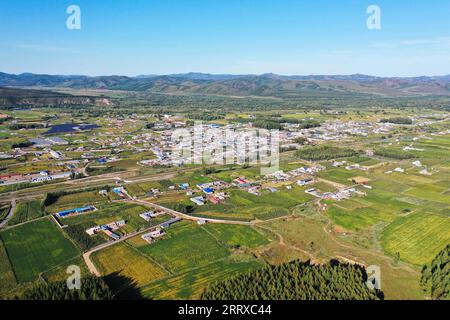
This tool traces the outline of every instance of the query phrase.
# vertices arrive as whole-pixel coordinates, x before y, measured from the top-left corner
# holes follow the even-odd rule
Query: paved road
[[[128,201],[138,203],[155,208],[156,209],[162,210],[167,212],[177,217],[187,220],[194,221],[198,221],[203,220],[209,223],[233,224],[244,225],[249,225],[253,224],[252,222],[221,219],[198,217],[182,213],[165,207],[161,206],[157,204],[142,200],[137,199],[133,199]]]
[[[158,174],[140,177],[129,177],[124,174],[126,173],[109,173],[104,175],[92,176],[85,178],[55,183],[48,185],[38,186],[20,190],[8,192],[0,194],[0,201],[10,201],[15,198],[26,199],[34,199],[42,196],[49,192],[54,192],[60,190],[74,190],[88,187],[92,187],[115,183],[117,177],[129,181],[133,183],[164,180],[173,178],[178,173],[174,172],[167,172]],[[134,172],[126,172],[128,175]]]
[[[0,222],[0,229],[1,229],[6,225],[9,220],[14,214],[16,207],[16,199],[12,199],[11,202],[11,206],[7,216],[6,216],[4,220]]]

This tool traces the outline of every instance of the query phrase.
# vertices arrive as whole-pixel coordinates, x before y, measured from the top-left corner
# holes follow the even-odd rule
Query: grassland
[[[15,275],[9,260],[9,258],[2,241],[0,239],[0,295],[15,287],[17,284]]]
[[[265,189],[259,196],[250,193],[244,190],[233,189],[229,190],[229,198],[220,204],[212,204],[208,203],[203,206],[195,207],[193,215],[201,217],[209,217],[236,220],[250,221],[256,219],[265,220],[282,216],[288,215],[293,207],[304,203],[314,198],[303,191],[307,188],[292,185],[292,189],[288,190],[284,186],[279,187],[278,191],[273,193]],[[178,194],[176,195],[166,195],[154,201],[164,206],[170,206],[176,202],[181,202],[187,205],[192,204],[187,196]]]
[[[228,256],[229,254],[228,250],[220,245],[217,240],[200,227],[195,226],[190,223],[182,222],[171,227],[167,235],[162,240],[150,245],[139,246],[138,250],[145,254],[150,256],[163,265],[172,272],[179,272],[183,270],[187,270]]]
[[[55,213],[64,210],[85,206],[95,204],[101,202],[107,202],[109,199],[99,194],[99,190],[93,190],[95,191],[90,191],[71,193],[64,195],[60,196],[56,201],[49,206],[45,207],[48,212]]]
[[[48,270],[66,261],[74,258],[79,255],[79,252],[72,242],[66,238],[54,223],[48,219],[43,219],[6,230],[0,233],[0,236],[3,241],[18,282],[24,282],[31,281],[37,278],[39,274]]]
[[[269,246],[259,249],[259,254],[265,259],[274,263],[278,263],[296,258],[307,259],[306,251],[314,257],[313,261],[319,263],[325,262],[333,258],[344,259],[344,261],[356,262],[366,266],[373,265],[379,265],[382,271],[382,289],[388,299],[423,299],[424,295],[419,285],[420,275],[420,268],[412,268],[404,264],[395,264],[392,259],[387,257],[378,249],[376,244],[360,245],[347,236],[340,236],[332,231],[326,231],[328,223],[319,213],[307,217],[301,216],[289,218],[285,221],[279,220],[264,224],[278,239],[282,239],[281,243],[273,243]]]
[[[234,247],[235,246],[243,246],[253,248],[267,244],[268,242],[264,235],[263,235],[256,230],[252,228],[247,226],[237,225],[215,224],[209,224],[204,227],[214,238],[228,246]]]
[[[125,243],[121,243],[116,245],[95,253],[91,257],[101,273],[112,280],[115,278],[111,275],[125,277],[131,279],[135,286],[140,287],[152,282],[163,278],[169,274],[163,269],[163,268],[140,252],[135,248]],[[115,290],[120,291],[127,288],[120,288],[120,282],[113,282],[111,284]]]
[[[401,259],[417,265],[423,265],[430,262],[437,254],[441,250],[450,242],[450,220],[448,216],[438,215],[426,213],[418,213],[398,218],[384,229],[381,238],[381,242],[386,251],[393,256],[399,254]]]
[[[13,217],[9,220],[8,225],[13,225],[21,223],[37,218],[44,216],[45,212],[42,210],[41,201],[37,200],[31,201],[21,202],[17,204]]]
[[[67,225],[72,226],[89,223],[92,225],[101,225],[124,219],[127,224],[117,232],[127,233],[162,222],[168,219],[168,215],[161,216],[148,222],[138,216],[149,209],[141,205],[122,203],[104,203],[97,205],[98,210],[93,212],[63,219],[62,222]]]
[[[208,264],[192,270],[186,271],[159,281],[154,282],[142,288],[141,292],[144,297],[155,299],[199,299],[204,289],[208,284],[228,276],[242,273],[262,266],[257,260],[239,261],[234,261],[226,259]]]

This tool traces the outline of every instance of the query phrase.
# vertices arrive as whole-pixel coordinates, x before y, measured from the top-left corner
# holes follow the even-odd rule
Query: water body
[[[95,124],[73,124],[69,123],[71,124],[60,124],[52,126],[45,134],[69,133],[71,132],[86,131],[95,129],[101,127]]]

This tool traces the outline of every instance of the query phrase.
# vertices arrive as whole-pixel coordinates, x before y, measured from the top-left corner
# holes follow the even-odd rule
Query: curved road
[[[10,218],[12,218],[13,215],[15,211],[16,207],[16,199],[12,199],[11,202],[11,206],[8,214],[3,221],[0,222],[0,229],[1,229],[6,225]]]

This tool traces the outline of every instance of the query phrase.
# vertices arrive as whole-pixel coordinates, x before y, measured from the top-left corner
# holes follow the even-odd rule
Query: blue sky
[[[344,74],[361,73],[384,76],[450,75],[450,1],[436,0],[327,0],[156,0],[0,0],[0,71],[14,73],[25,72],[63,74],[112,75],[165,74],[184,72],[236,73],[323,74]],[[81,30],[67,30],[66,25],[66,9],[71,3],[81,7]],[[366,27],[367,7],[376,3],[381,9],[381,30],[370,30]]]

